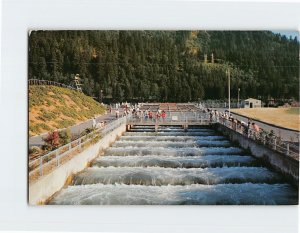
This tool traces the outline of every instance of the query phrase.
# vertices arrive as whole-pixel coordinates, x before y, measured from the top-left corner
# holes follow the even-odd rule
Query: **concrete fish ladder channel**
[[[134,126],[110,147],[105,151],[104,155],[94,160],[91,167],[76,175],[70,185],[59,192],[48,203],[55,205],[63,204],[98,205],[152,205],[205,204],[236,205],[240,204],[255,205],[265,204],[269,205],[280,204],[288,205],[298,203],[298,193],[296,188],[287,182],[284,176],[266,167],[258,160],[241,148],[234,145],[225,137],[210,127],[194,127],[185,131],[178,127],[161,127],[155,132],[153,127]]]
[[[34,205],[39,204],[43,204],[57,192],[61,190],[69,180],[73,178],[73,175],[85,169],[91,161],[98,157],[100,152],[106,149],[118,138],[126,131],[126,126],[125,122],[121,124],[108,133],[101,139],[95,144],[90,146],[86,149],[81,152],[69,161],[62,165],[58,167],[52,172],[49,174],[44,176],[34,183],[29,186],[29,204]]]

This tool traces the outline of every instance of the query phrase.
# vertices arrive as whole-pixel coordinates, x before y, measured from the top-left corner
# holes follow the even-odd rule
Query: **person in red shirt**
[[[152,120],[152,116],[153,118],[152,113],[150,110],[148,114],[149,115],[149,119]]]
[[[162,115],[161,115],[163,120],[164,122],[164,120],[166,116],[166,115],[165,111],[162,111]]]

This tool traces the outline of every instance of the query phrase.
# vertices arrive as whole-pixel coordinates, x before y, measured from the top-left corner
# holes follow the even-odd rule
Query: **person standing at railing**
[[[149,113],[149,118],[151,122],[153,119],[153,114],[150,110]]]
[[[247,137],[250,137],[251,135],[251,122],[250,118],[248,118],[247,129],[248,129],[247,132]]]
[[[231,118],[232,120],[232,130],[233,128],[236,132],[237,130],[237,119],[233,118]]]
[[[236,119],[236,130],[241,133],[243,132],[241,131],[242,129],[242,122],[240,120]]]
[[[160,114],[159,111],[157,111],[156,115],[156,119],[158,122],[160,118]]]
[[[166,117],[166,114],[164,110],[162,112],[162,116],[161,114],[163,121],[164,121]]]
[[[226,126],[230,125],[229,124],[228,120],[229,118],[228,114],[227,113],[227,109],[224,114],[224,121]]]
[[[147,109],[146,108],[144,115],[145,121],[147,121],[149,116],[149,113]]]
[[[257,124],[256,125],[254,121],[252,124],[253,135],[254,139],[257,139],[258,138],[259,130],[260,130],[258,125]]]
[[[213,112],[209,110],[208,109],[210,122],[212,122],[213,116]]]
[[[275,134],[273,130],[272,129],[269,133],[269,134],[266,135],[266,144],[268,145],[272,145],[274,140],[275,140]]]
[[[260,129],[258,125],[254,123],[253,124],[253,125],[255,132],[259,132]]]
[[[96,123],[96,118],[94,116],[92,119],[92,127],[95,128],[96,128],[97,122]]]
[[[215,121],[218,122],[219,122],[219,113],[216,109],[215,111]]]
[[[117,120],[119,117],[119,112],[118,108],[115,112]]]
[[[244,135],[248,137],[248,134],[249,128],[247,124],[243,122],[241,122],[242,127],[242,131]]]

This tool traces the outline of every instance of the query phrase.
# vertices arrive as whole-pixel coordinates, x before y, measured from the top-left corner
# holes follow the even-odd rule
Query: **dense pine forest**
[[[197,101],[201,99],[227,99],[228,71],[230,69],[232,98],[236,98],[239,87],[241,98],[253,97],[265,100],[271,97],[277,99],[299,98],[299,43],[296,38],[289,38],[267,31],[31,31],[29,38],[29,78],[52,80],[68,84],[73,80],[75,74],[79,74],[82,79],[83,91],[88,95],[99,97],[100,90],[103,90],[103,96],[105,101],[167,101],[178,102]]]

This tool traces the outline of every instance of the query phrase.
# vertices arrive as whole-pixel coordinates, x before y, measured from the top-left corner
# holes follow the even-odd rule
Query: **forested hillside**
[[[230,66],[232,96],[236,98],[239,87],[241,97],[256,97],[266,99],[270,97],[279,98],[298,98],[299,78],[299,43],[296,39],[274,34],[268,31],[135,31],[32,31],[29,37],[29,78],[33,78],[53,80],[69,84],[73,80],[75,74],[79,74],[83,81],[83,89],[86,94],[98,97],[101,89],[105,98],[114,101],[130,100],[149,101],[174,101],[179,102],[194,101],[200,99],[222,99],[227,97],[227,76],[226,71]]]

